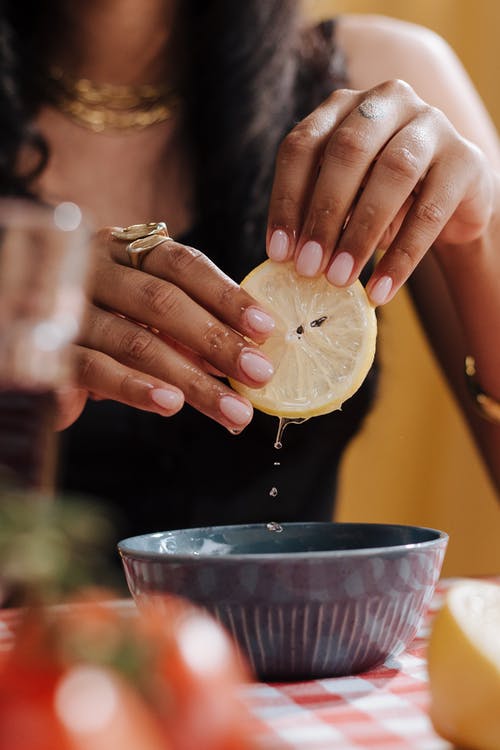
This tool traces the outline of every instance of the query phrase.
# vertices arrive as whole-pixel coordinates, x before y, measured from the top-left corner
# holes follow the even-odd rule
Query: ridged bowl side
[[[404,553],[391,551],[349,560],[337,558],[275,560],[234,560],[230,559],[171,561],[167,558],[153,561],[121,553],[129,589],[139,605],[162,591],[183,596],[209,610],[236,639],[259,678],[269,681],[347,675],[367,670],[398,654],[411,642],[433,594],[440,573],[447,540],[441,540],[430,547],[409,549]]]

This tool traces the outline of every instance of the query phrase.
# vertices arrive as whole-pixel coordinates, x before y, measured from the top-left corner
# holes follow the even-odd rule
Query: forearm
[[[445,245],[436,247],[435,254],[441,269],[461,327],[465,352],[474,356],[481,385],[486,392],[500,401],[500,177],[497,174],[494,206],[490,222],[484,233],[476,240],[466,245]]]
[[[442,245],[427,254],[409,281],[409,286],[422,323],[438,360],[466,419],[479,449],[489,469],[492,480],[500,493],[500,426],[487,421],[479,414],[467,389],[464,374],[464,357],[471,353],[476,359],[478,378],[483,390],[500,399],[500,348],[499,344],[500,316],[500,211],[497,207],[486,231],[481,238],[469,245]]]

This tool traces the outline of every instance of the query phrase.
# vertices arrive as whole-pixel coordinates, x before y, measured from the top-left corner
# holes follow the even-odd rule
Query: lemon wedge
[[[444,603],[437,615],[432,628],[428,653],[428,665],[431,697],[430,716],[436,731],[451,742],[470,750],[500,750],[500,586],[486,581],[467,581],[454,584],[445,597]]]
[[[297,275],[292,262],[284,264],[267,260],[248,274],[241,284],[250,294],[272,313],[276,322],[276,329],[260,349],[273,361],[275,373],[271,381],[262,388],[253,389],[231,379],[232,387],[250,400],[254,407],[266,413],[280,417],[304,419],[336,410],[360,387],[372,364],[375,352],[377,325],[375,311],[359,281],[346,288],[337,288],[330,284],[324,276],[312,279]]]

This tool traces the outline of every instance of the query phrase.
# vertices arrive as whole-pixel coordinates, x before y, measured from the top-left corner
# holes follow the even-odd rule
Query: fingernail
[[[248,424],[252,417],[252,408],[238,399],[230,395],[223,395],[219,402],[219,407],[222,414],[232,423],[240,426]]]
[[[259,333],[269,333],[275,328],[275,323],[272,317],[256,307],[248,307],[245,311],[245,317],[248,325],[255,331]]]
[[[373,288],[369,293],[370,300],[376,305],[384,304],[388,297],[392,289],[393,283],[392,278],[386,275],[381,277],[376,283]]]
[[[271,236],[269,244],[268,255],[270,259],[280,262],[287,258],[289,246],[289,239],[287,233],[282,230],[274,230]]]
[[[241,369],[248,378],[258,383],[263,383],[268,381],[272,376],[274,372],[274,369],[271,363],[265,358],[256,352],[248,349],[242,351],[239,357],[239,362]]]
[[[350,277],[354,266],[354,259],[350,253],[343,251],[338,254],[334,259],[326,275],[329,282],[333,284],[333,285],[342,286],[346,284]]]
[[[296,264],[296,269],[299,274],[310,277],[315,276],[319,270],[323,259],[323,252],[321,246],[315,241],[310,240],[305,243],[298,256]]]
[[[183,395],[177,391],[167,389],[155,388],[151,392],[151,398],[154,403],[161,408],[168,411],[175,411],[182,407],[183,403]]]

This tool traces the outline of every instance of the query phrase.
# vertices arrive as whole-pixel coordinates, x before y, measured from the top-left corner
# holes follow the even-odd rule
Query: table
[[[439,583],[433,600],[416,637],[409,648],[396,658],[388,660],[382,667],[360,675],[293,683],[251,684],[242,689],[243,699],[258,720],[261,728],[257,741],[261,750],[398,750],[452,750],[452,745],[442,739],[434,732],[427,713],[429,702],[426,663],[426,645],[432,618],[439,607],[446,589],[457,579],[445,579]],[[0,610],[0,650],[10,647],[17,618],[16,612]],[[122,601],[115,604],[129,610],[130,602]],[[487,579],[500,583],[500,577]]]
[[[359,675],[285,684],[256,684],[245,689],[245,700],[263,725],[263,735],[259,740],[264,749],[282,747],[295,750],[447,750],[453,747],[434,732],[427,712],[429,700],[425,653],[432,617],[440,606],[444,592],[456,579],[447,579],[439,583],[430,607],[411,646],[396,658],[388,660],[383,666]]]

